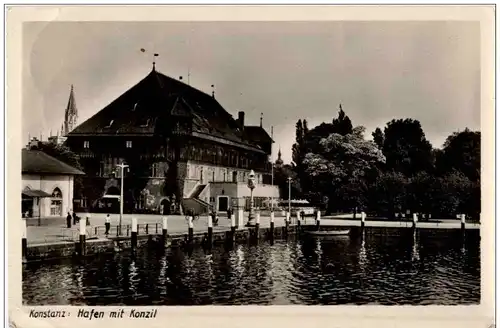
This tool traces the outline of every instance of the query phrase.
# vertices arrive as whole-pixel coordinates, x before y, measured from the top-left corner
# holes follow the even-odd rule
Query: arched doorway
[[[170,214],[170,210],[171,204],[169,200],[165,198],[165,199],[162,200],[160,204],[160,213],[163,215],[168,215]]]
[[[56,187],[53,191],[51,197],[50,215],[53,216],[63,216],[63,208],[62,193],[60,189]]]

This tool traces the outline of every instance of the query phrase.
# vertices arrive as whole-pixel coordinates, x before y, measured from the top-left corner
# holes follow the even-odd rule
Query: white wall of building
[[[51,195],[57,187],[61,191],[62,197],[62,216],[66,216],[68,211],[72,210],[73,204],[74,176],[70,175],[45,175],[23,174],[22,177],[22,188],[23,190],[27,188],[34,190],[41,190]],[[53,216],[50,211],[52,198],[40,198],[40,217],[48,217]],[[34,216],[37,214],[34,210]]]

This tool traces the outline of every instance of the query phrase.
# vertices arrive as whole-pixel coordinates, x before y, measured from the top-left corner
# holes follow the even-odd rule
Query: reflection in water
[[[361,244],[358,255],[359,256],[359,260],[358,262],[360,267],[360,271],[363,272],[365,271],[365,267],[367,264],[367,257],[365,243],[365,236],[364,231],[361,236]]]
[[[411,230],[365,229],[366,234],[358,237],[343,237],[326,239],[306,238],[300,240],[276,241],[273,246],[264,242],[257,245],[239,245],[228,251],[221,247],[214,247],[209,254],[195,247],[190,253],[182,249],[155,250],[146,248],[138,250],[135,256],[125,252],[88,259],[84,262],[61,261],[54,263],[27,264],[23,270],[23,301],[30,305],[67,304],[110,305],[191,305],[214,304],[401,304],[477,304],[480,299],[480,266],[479,231],[468,232],[465,239],[453,231],[420,230],[411,236]]]
[[[417,237],[417,233],[416,228],[413,233],[413,238],[412,255],[412,261],[418,261],[420,260],[419,251],[419,247]]]

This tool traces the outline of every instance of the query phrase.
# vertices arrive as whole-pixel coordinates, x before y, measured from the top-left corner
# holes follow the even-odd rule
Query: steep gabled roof
[[[264,128],[260,126],[245,126],[244,129],[246,137],[250,140],[254,142],[274,142],[270,136]]]
[[[41,174],[73,175],[84,175],[85,173],[53,157],[48,155],[41,151],[30,150],[26,149],[22,149],[22,173]]]
[[[255,148],[247,138],[236,121],[218,102],[215,98],[180,81],[171,78],[153,69],[146,77],[103,109],[73,130],[67,137],[82,135],[146,135],[161,134],[169,131],[163,131],[174,120],[183,117],[192,119],[193,127],[193,132],[204,135],[221,138],[244,145]]]

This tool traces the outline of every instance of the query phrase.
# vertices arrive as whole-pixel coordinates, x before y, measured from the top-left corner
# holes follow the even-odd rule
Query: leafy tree
[[[436,163],[439,173],[443,174],[451,172],[454,170],[461,172],[472,181],[480,181],[481,153],[481,137],[480,132],[476,132],[465,129],[464,131],[451,134],[446,140],[442,152],[438,158]]]
[[[384,137],[383,152],[386,158],[386,162],[387,168],[400,172],[407,176],[412,176],[421,171],[431,172],[433,168],[432,146],[426,138],[419,121],[411,119],[391,120],[384,129]]]
[[[378,147],[379,149],[383,149],[384,141],[384,134],[381,129],[377,127],[373,133],[372,131],[372,134],[373,140]]]
[[[423,213],[427,214],[432,213],[432,202],[434,198],[435,193],[435,182],[436,180],[434,176],[423,171],[416,174],[416,175],[409,179],[407,189],[407,194],[406,203],[408,207],[412,212]]]
[[[344,136],[348,134],[352,133],[353,129],[352,123],[350,119],[345,113],[342,108],[342,105],[339,105],[339,108],[338,117],[333,119],[332,123],[332,127],[334,132]]]
[[[331,202],[341,201],[345,207],[351,208],[364,205],[363,195],[359,193],[359,188],[362,188],[362,181],[366,179],[366,175],[377,163],[384,162],[385,158],[381,152],[372,141],[368,141],[364,139],[364,127],[356,127],[351,134],[344,135],[333,133],[319,142],[318,151],[310,152],[306,155],[304,161],[306,174],[310,180],[315,181],[314,188],[329,196],[330,200],[330,211],[333,206],[337,206]],[[344,195],[341,199],[338,197]]]
[[[301,189],[300,182],[294,169],[291,165],[286,164],[275,168],[274,175],[274,183],[278,186],[281,197],[287,200],[289,191],[288,180],[289,176],[292,179],[291,184],[291,189],[292,199],[298,197],[296,196],[301,194]]]
[[[303,121],[299,119],[296,124],[296,141],[295,143],[292,147],[292,159],[293,163],[297,166],[300,166],[303,160],[304,154],[304,143],[305,135],[307,134],[308,130],[307,126],[307,122],[308,121],[304,120]]]
[[[433,212],[439,216],[445,216],[455,217],[455,215],[460,213],[473,214],[477,208],[477,204],[471,198],[471,194],[475,199],[474,191],[475,185],[461,172],[455,170],[434,180],[434,192],[431,199],[433,207]]]
[[[368,199],[369,209],[381,215],[385,215],[390,218],[394,218],[394,214],[403,212],[406,208],[406,203],[408,180],[401,172],[388,171],[390,172],[382,172],[369,187],[367,197]]]

